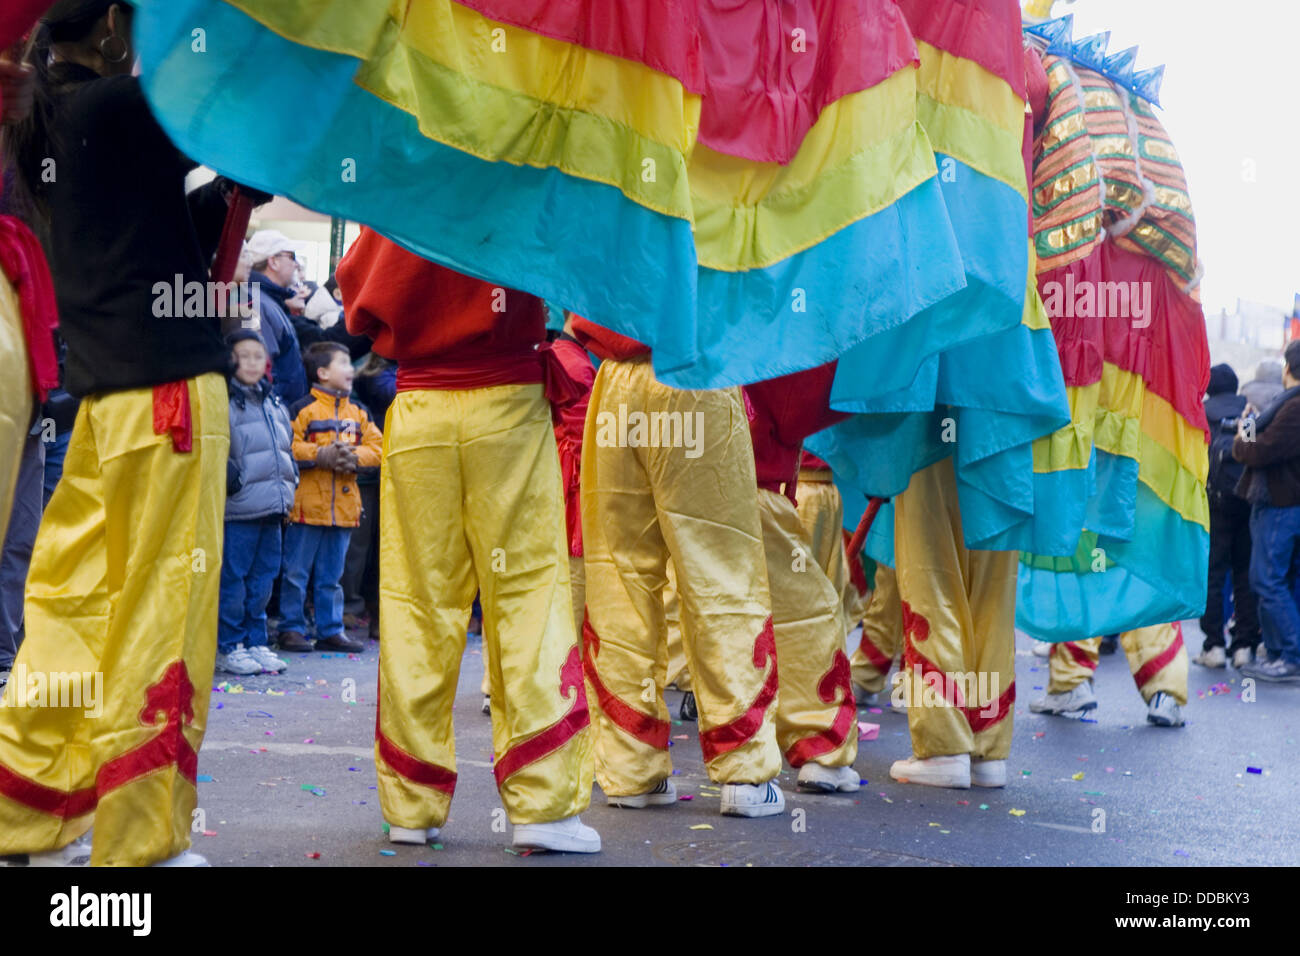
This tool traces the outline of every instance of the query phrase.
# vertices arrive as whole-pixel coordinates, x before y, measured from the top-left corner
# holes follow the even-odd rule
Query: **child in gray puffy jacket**
[[[282,526],[293,505],[298,473],[292,454],[293,431],[288,413],[266,377],[267,352],[256,332],[241,329],[228,337],[236,367],[230,379],[230,446],[219,613],[217,671],[242,675],[284,671],[288,665],[268,648],[266,607],[281,567]]]

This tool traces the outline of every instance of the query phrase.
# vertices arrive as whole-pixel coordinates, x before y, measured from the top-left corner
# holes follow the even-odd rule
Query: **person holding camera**
[[[1251,504],[1250,530],[1253,541],[1249,581],[1257,596],[1261,630],[1269,659],[1242,667],[1245,675],[1271,681],[1300,682],[1300,613],[1293,595],[1291,572],[1300,536],[1300,340],[1290,342],[1284,351],[1283,390],[1254,418],[1241,418],[1232,449],[1233,457],[1247,467],[1235,491]]]

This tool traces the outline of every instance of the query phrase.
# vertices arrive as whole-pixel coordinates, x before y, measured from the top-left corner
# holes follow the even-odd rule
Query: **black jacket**
[[[215,182],[186,199],[184,176],[197,165],[180,154],[152,116],[138,79],[128,76],[104,78],[83,67],[61,62],[50,69],[55,91],[50,122],[55,181],[47,187],[51,224],[50,263],[55,283],[61,333],[67,345],[65,388],[75,396],[144,387],[226,369],[227,355],[215,316],[156,315],[173,303],[159,303],[155,285],[208,281],[208,258],[218,242],[225,206]],[[204,225],[201,237],[194,217]]]

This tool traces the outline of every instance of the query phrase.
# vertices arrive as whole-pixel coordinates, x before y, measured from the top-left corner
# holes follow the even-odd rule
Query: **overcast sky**
[[[1236,0],[1230,4],[1203,0],[1077,0],[1072,4],[1057,0],[1055,14],[1074,13],[1076,39],[1099,31],[1111,30],[1110,53],[1138,44],[1138,70],[1166,63],[1160,115],[1184,163],[1198,228],[1199,251],[1206,269],[1202,292],[1206,313],[1233,308],[1238,297],[1290,310],[1294,295],[1300,291],[1300,33],[1300,3],[1295,0]]]

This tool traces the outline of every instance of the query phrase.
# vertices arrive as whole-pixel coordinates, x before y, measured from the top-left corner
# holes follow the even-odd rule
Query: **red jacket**
[[[829,407],[830,390],[838,363],[832,363],[744,387],[749,413],[758,487],[780,493],[783,483],[787,497],[794,501],[803,440],[810,435],[849,417],[848,413],[834,412]]]
[[[644,355],[650,355],[651,348],[634,339],[622,335],[579,316],[574,313],[572,324],[573,335],[581,345],[603,360],[621,361]]]
[[[536,347],[545,339],[545,309],[541,300],[533,295],[460,274],[416,255],[366,227],[337,267],[337,278],[343,298],[348,331],[369,336],[377,353],[398,362],[398,391],[420,388],[460,389],[543,382],[542,361]]]

